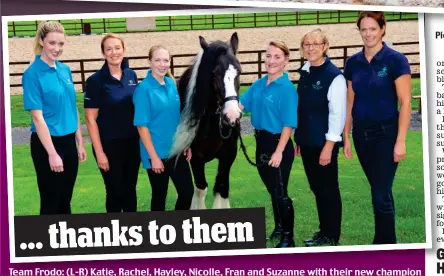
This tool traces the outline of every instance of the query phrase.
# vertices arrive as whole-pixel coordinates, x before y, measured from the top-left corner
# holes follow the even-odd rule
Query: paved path
[[[12,129],[12,145],[16,145],[29,144],[30,134],[29,127],[18,127]],[[252,134],[254,130],[250,122],[250,117],[245,117],[241,119],[242,135]],[[421,115],[414,111],[412,114],[412,118],[410,128],[410,130],[414,130],[419,131],[422,129],[421,125]],[[83,133],[87,133],[87,129],[85,125],[83,125]],[[89,137],[85,137],[85,142],[90,142]]]

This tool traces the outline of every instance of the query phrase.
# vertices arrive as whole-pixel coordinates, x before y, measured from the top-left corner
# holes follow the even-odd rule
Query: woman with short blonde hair
[[[298,127],[295,132],[294,138],[297,145],[295,152],[296,156],[301,156],[308,181],[316,201],[319,223],[319,231],[314,234],[312,238],[305,241],[306,246],[331,245],[338,245],[341,229],[342,206],[338,180],[338,151],[342,144],[342,132],[345,124],[346,104],[346,83],[341,71],[330,60],[327,56],[329,45],[328,38],[321,29],[315,29],[304,35],[301,41],[301,54],[307,61],[299,71],[300,77],[297,89],[299,98],[298,115]]]

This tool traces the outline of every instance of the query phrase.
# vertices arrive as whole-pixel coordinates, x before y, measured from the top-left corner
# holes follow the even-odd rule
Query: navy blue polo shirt
[[[364,54],[364,49],[350,57],[347,61],[345,66],[344,73],[345,78],[352,82],[352,86],[355,94],[352,112],[353,120],[353,124],[355,128],[366,127],[373,125],[379,122],[389,120],[395,118],[398,114],[398,102],[396,90],[395,81],[400,76],[411,73],[410,65],[406,57],[401,53],[391,48],[383,42],[383,47],[373,58],[369,64]]]
[[[244,108],[243,112],[251,112],[251,122],[254,128],[258,130],[266,130],[272,133],[277,134],[281,133],[283,127],[297,128],[297,119],[298,97],[295,87],[289,78],[288,73],[284,72],[282,76],[273,81],[267,85],[268,76],[267,75],[255,81],[247,91],[240,97],[240,101]]]
[[[50,66],[46,63],[37,55],[34,61],[25,71],[22,77],[24,107],[26,111],[35,110],[42,110],[42,114],[51,136],[63,136],[74,133],[78,127],[78,111],[77,111],[75,90],[71,72],[68,66],[58,61],[55,62],[55,67]],[[36,133],[36,129],[33,120],[31,120],[31,131]]]
[[[120,80],[113,77],[110,73],[109,68],[106,62],[101,69],[89,77],[86,82],[84,100],[84,108],[99,108],[99,113],[97,119],[100,137],[102,141],[106,141],[116,139],[122,139],[134,137],[138,136],[137,128],[133,125],[134,113],[134,106],[132,100],[133,94],[138,83],[136,73],[128,67],[128,63],[125,58],[121,65],[122,71],[122,75]]]
[[[153,76],[150,69],[147,75],[137,88],[134,94],[133,99],[135,106],[134,126],[140,126],[147,127],[150,133],[154,147],[159,158],[164,159],[168,157],[173,143],[174,136],[180,120],[180,100],[175,81],[168,77],[164,77],[165,84],[159,83]],[[140,141],[141,159],[145,169],[151,168],[150,157],[142,141]]]

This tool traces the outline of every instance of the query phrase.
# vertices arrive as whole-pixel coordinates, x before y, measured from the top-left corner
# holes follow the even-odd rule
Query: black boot
[[[283,230],[280,242],[276,245],[276,248],[278,248],[295,247],[295,243],[293,239],[294,233],[293,229],[294,227],[294,211],[291,199],[287,197],[283,198],[280,205],[279,203],[279,209],[282,220],[282,226]]]
[[[275,227],[273,231],[269,237],[267,237],[267,240],[271,240],[273,239],[280,238],[282,234],[282,225],[281,218],[279,214],[278,205],[273,199],[272,201],[273,213],[274,217]]]

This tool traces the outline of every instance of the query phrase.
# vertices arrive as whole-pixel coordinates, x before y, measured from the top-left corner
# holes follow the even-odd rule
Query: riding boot
[[[277,202],[274,200],[272,200],[273,213],[274,217],[275,227],[273,231],[269,237],[267,237],[267,240],[271,240],[273,239],[280,238],[282,234],[282,222],[281,218],[279,214],[279,208]]]
[[[282,198],[281,204],[279,204],[279,209],[282,220],[282,225],[283,231],[282,233],[280,242],[276,245],[276,248],[295,247],[295,243],[293,239],[294,233],[294,211],[291,199],[287,197],[286,196],[283,200]]]

